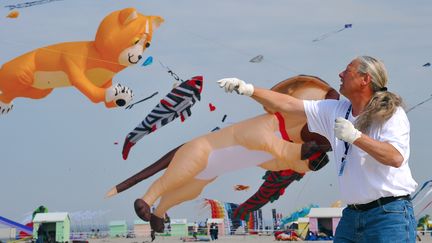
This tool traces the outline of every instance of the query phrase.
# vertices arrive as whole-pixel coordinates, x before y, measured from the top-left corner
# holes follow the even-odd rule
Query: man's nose
[[[343,72],[341,72],[340,74],[339,72],[339,76],[342,80],[343,76]]]

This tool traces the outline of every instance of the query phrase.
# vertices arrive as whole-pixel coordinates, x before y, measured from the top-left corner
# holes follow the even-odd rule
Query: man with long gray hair
[[[369,56],[358,56],[339,75],[341,82],[339,92],[348,99],[314,101],[297,99],[291,96],[256,87],[236,78],[226,78],[218,81],[220,87],[224,88],[226,92],[235,91],[240,94],[249,96],[266,107],[269,112],[283,112],[293,116],[299,116],[307,119],[309,130],[326,137],[332,146],[342,198],[347,205],[336,230],[334,242],[338,243],[345,242],[415,242],[416,238],[415,229],[416,225],[410,195],[415,191],[417,184],[413,178],[408,163],[409,154],[410,126],[406,113],[402,107],[402,99],[397,95],[387,90],[388,79],[385,67],[381,61]]]

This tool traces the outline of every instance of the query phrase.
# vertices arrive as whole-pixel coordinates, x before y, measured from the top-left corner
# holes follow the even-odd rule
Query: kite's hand
[[[225,92],[231,93],[233,91],[237,92],[239,94],[248,96],[252,96],[252,95],[254,91],[254,87],[252,84],[248,84],[242,80],[241,80],[237,78],[223,78],[225,79],[218,80],[217,83],[218,83],[220,87],[225,89]]]
[[[105,93],[105,102],[108,103],[113,102],[118,107],[127,106],[132,101],[133,97],[133,93],[131,89],[125,86],[120,85],[122,84],[118,84],[114,86],[114,85],[107,89]]]
[[[341,117],[338,117],[335,122],[334,130],[335,134],[335,136],[339,139],[352,144],[356,140],[361,137],[361,132],[355,128],[353,124],[349,121]]]
[[[12,102],[10,103],[3,103],[1,100],[0,102],[0,115],[2,115],[6,114],[12,110],[13,106]],[[1,94],[1,90],[0,92]]]

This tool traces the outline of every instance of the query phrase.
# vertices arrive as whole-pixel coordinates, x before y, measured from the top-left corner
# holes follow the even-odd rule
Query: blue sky
[[[81,212],[85,210],[96,212],[94,222],[122,219],[134,221],[133,201],[144,194],[154,177],[111,199],[104,199],[105,193],[114,185],[152,163],[173,148],[218,126],[222,126],[264,113],[261,106],[246,97],[225,94],[214,82],[223,77],[237,77],[262,87],[271,87],[276,83],[297,74],[307,74],[321,77],[337,89],[339,85],[338,73],[357,55],[373,55],[385,62],[390,78],[389,89],[401,95],[409,108],[432,94],[432,69],[421,66],[432,61],[431,42],[432,2],[426,0],[412,1],[385,1],[307,0],[251,1],[229,0],[210,1],[188,0],[179,1],[107,0],[63,0],[17,10],[22,14],[16,19],[3,18],[0,22],[0,64],[39,47],[61,42],[92,40],[100,21],[110,12],[127,7],[134,7],[143,14],[163,16],[166,22],[155,32],[151,48],[144,53],[144,57],[153,56],[155,60],[152,65],[145,67],[129,67],[114,77],[114,82],[123,84],[133,89],[137,100],[158,91],[158,96],[129,110],[120,109],[108,110],[101,104],[93,104],[74,88],[60,88],[42,100],[15,99],[15,108],[9,115],[0,117],[0,196],[0,215],[19,221],[41,204],[51,211]],[[201,101],[192,108],[193,115],[184,123],[175,121],[141,140],[133,149],[127,161],[121,159],[121,145],[128,132],[135,127],[171,88],[174,80],[158,62],[169,67],[183,79],[198,75],[204,75],[204,87]],[[252,168],[224,175],[207,187],[198,199],[179,205],[168,212],[172,218],[188,218],[192,221],[209,218],[209,212],[201,208],[203,197],[238,203],[248,198],[261,184],[262,169]],[[272,207],[285,215],[311,203],[328,206],[340,198],[334,166],[332,162],[321,171],[309,174],[301,181],[290,186],[278,201],[264,207],[264,217],[270,218]],[[429,147],[432,101],[421,106],[409,113],[412,131],[410,164],[414,177],[420,184],[430,179]],[[337,30],[349,23],[354,26],[318,42],[311,41],[326,33]],[[10,10],[4,6],[25,1],[2,0],[0,8],[0,16],[6,16]],[[234,184],[251,185],[248,192],[233,192]],[[247,61],[258,54],[264,55],[264,62],[256,64]],[[216,106],[216,111],[209,112],[208,106],[210,102]],[[226,123],[220,122],[224,114],[228,114]]]

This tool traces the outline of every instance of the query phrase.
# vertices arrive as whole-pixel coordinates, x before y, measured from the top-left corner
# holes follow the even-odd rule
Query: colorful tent
[[[248,229],[257,229],[262,223],[258,222],[258,217],[252,211],[249,215],[248,219],[244,221],[234,217],[233,213],[239,205],[234,203],[226,202],[222,202],[217,200],[209,199],[204,199],[204,206],[210,208],[211,212],[211,218],[217,218],[224,219],[224,224],[227,232],[235,232],[238,227],[243,226],[247,226]]]

